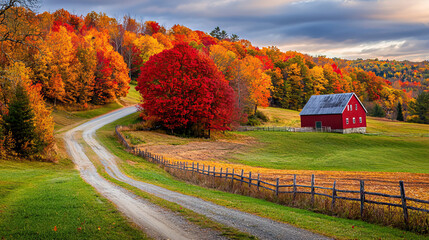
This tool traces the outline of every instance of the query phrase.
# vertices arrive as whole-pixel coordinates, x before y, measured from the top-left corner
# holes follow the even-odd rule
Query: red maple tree
[[[233,112],[234,101],[233,90],[216,67],[211,59],[197,50],[186,44],[178,44],[173,48],[162,52],[151,57],[141,69],[136,89],[140,92],[144,100],[141,106],[144,111],[146,118],[158,121],[165,127],[175,131],[198,136],[205,136],[207,130],[215,129],[220,130],[228,130],[230,125]]]

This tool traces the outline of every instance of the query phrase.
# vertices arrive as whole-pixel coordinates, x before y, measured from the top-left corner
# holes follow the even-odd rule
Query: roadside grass
[[[133,105],[139,103],[140,99],[140,95],[135,89],[136,85],[130,84],[130,88],[128,93],[126,97],[121,98],[117,101],[103,105],[97,106],[92,106],[93,108],[88,110],[80,111],[69,111],[58,109],[53,109],[52,114],[55,124],[55,131],[57,132],[63,128],[67,126],[73,125],[79,123],[97,116],[105,114],[109,112],[120,108],[124,106]]]
[[[140,230],[128,223],[112,204],[97,194],[93,189],[80,178],[78,171],[73,169],[73,164],[69,161],[58,164],[35,162],[16,162],[0,160],[0,239],[148,239]]]
[[[126,97],[120,99],[120,101],[122,104],[123,105],[133,105],[139,103],[141,99],[141,97],[140,93],[134,88],[138,85],[134,84],[129,84],[130,88]]]
[[[236,154],[228,160],[232,162],[253,166],[277,169],[302,170],[327,170],[344,171],[399,172],[429,173],[429,138],[425,137],[406,137],[376,136],[357,134],[311,133],[279,132],[273,132],[255,131],[253,132],[237,132],[237,134],[253,137],[258,140],[259,144],[242,153]]]
[[[118,109],[122,107],[122,105],[117,102],[111,102],[101,106],[94,109],[87,110],[83,111],[80,111],[72,112],[74,115],[84,119],[89,119],[94,117],[99,116],[114,110]]]
[[[125,123],[135,121],[136,115],[134,114],[107,125],[97,131],[98,140],[120,159],[118,163],[125,173],[136,179],[157,185],[171,190],[198,197],[217,204],[236,209],[290,224],[311,231],[340,239],[422,239],[428,237],[398,229],[371,224],[361,221],[338,218],[305,210],[287,207],[263,200],[245,196],[233,194],[205,188],[180,181],[170,175],[158,166],[148,162],[143,159],[125,151],[114,135],[113,130],[115,125],[125,125]]]
[[[214,230],[231,239],[255,239],[255,237],[249,234],[242,232],[238,230],[213,221],[205,216],[183,207],[178,204],[165,200],[154,195],[140,190],[140,189],[117,180],[108,175],[105,170],[103,165],[98,157],[88,145],[82,140],[80,143],[84,146],[85,152],[95,165],[98,172],[101,176],[110,181],[130,191],[148,201],[178,214],[182,216],[190,222],[195,224],[203,228],[209,228]]]

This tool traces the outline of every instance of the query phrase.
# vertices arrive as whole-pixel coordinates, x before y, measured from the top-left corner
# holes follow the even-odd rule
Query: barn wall
[[[344,129],[351,128],[359,128],[366,127],[366,113],[365,111],[358,101],[354,95],[350,100],[348,104],[352,106],[351,110],[346,107],[342,115],[342,124],[344,127]],[[359,117],[362,117],[362,123],[359,122]],[[346,121],[347,117],[349,119],[349,123],[347,125]],[[355,122],[353,125],[353,117],[355,118]],[[356,104],[357,106],[357,111],[356,108]]]
[[[343,129],[343,119],[341,114],[336,114],[332,115],[307,115],[301,116],[301,127],[315,127],[315,122],[317,121],[321,121],[323,127],[330,127],[333,129]]]

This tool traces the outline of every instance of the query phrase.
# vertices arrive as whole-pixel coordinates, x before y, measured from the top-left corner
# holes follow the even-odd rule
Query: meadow
[[[0,239],[147,239],[143,233],[122,217],[113,205],[95,192],[93,188],[84,182],[70,160],[63,160],[59,164],[24,161],[18,162],[0,160]]]
[[[119,163],[123,171],[134,178],[161,186],[172,190],[199,197],[216,203],[224,206],[231,207],[272,219],[289,223],[296,226],[340,239],[397,239],[401,238],[414,239],[422,239],[424,236],[405,231],[398,229],[371,224],[356,220],[344,219],[325,215],[305,210],[288,207],[260,199],[219,191],[198,186],[183,182],[172,176],[159,167],[125,151],[122,145],[118,143],[117,139],[112,132],[115,125],[127,125],[138,122],[136,113],[106,126],[98,131],[97,135],[100,141],[112,152],[118,156]],[[157,141],[164,146],[170,145],[176,147],[187,145],[191,139],[184,139],[180,142],[177,137],[165,135],[165,139],[158,137],[159,133],[152,133],[144,141],[152,146]],[[227,166],[239,168],[246,165],[232,164],[222,160],[218,161],[212,160],[210,163],[216,163],[220,166]],[[264,168],[266,173],[273,170]],[[237,138],[229,136],[234,142]],[[201,142],[209,142],[214,140],[209,140]],[[202,163],[209,163],[204,160]]]

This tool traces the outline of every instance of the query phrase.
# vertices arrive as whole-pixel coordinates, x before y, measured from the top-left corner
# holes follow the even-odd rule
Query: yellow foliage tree
[[[136,39],[135,39],[133,43],[136,48],[140,51],[139,55],[141,59],[142,63],[144,63],[149,60],[151,56],[161,52],[165,49],[165,46],[157,41],[154,37],[146,35],[143,35]]]

